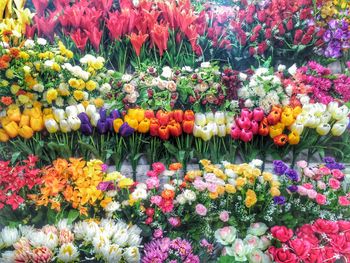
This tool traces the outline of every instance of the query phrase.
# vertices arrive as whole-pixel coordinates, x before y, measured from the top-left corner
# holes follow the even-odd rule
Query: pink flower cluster
[[[278,240],[282,243],[280,247],[272,246],[268,249],[268,251],[274,261],[280,263],[293,263],[302,262],[306,263],[317,262],[330,262],[332,263],[341,260],[338,262],[348,262],[350,259],[350,221],[330,221],[322,219],[318,219],[312,224],[306,224],[299,228],[295,233],[284,226],[275,226],[271,228],[271,232],[274,238]]]
[[[147,189],[150,190],[154,189],[158,189],[160,184],[158,176],[162,174],[165,170],[166,169],[164,164],[160,162],[157,162],[152,164],[152,170],[147,171],[146,175],[147,173],[148,178],[146,181]]]
[[[219,178],[213,174],[212,173],[208,173],[201,177],[196,177],[193,183],[194,188],[199,191],[202,192],[206,190],[213,193],[216,192],[218,186],[223,186],[225,185],[225,181]]]

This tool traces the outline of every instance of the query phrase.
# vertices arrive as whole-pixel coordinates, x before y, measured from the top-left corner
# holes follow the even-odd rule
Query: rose
[[[316,197],[316,201],[319,205],[323,205],[326,204],[327,200],[326,196],[321,194],[317,194]]]
[[[271,232],[274,238],[275,238],[282,242],[287,242],[293,235],[293,231],[284,226],[275,226],[271,228]]]
[[[311,168],[307,167],[303,169],[304,175],[310,178],[312,178],[315,174],[315,173]]]
[[[315,246],[319,243],[319,241],[315,234],[313,230],[312,225],[308,224],[306,224],[302,226],[297,230],[297,237],[302,239],[305,240],[306,240],[310,243]]]
[[[161,204],[162,198],[161,196],[157,195],[156,196],[152,196],[150,200],[152,204],[155,204],[159,206]]]
[[[248,229],[247,233],[253,235],[257,236],[261,236],[264,235],[268,228],[266,225],[267,224],[261,223],[253,223],[253,225],[252,223]]]
[[[313,189],[313,185],[310,183],[306,183],[302,185],[304,186],[303,187],[309,190]]]
[[[263,235],[265,236],[261,236],[260,239],[262,242],[262,246],[261,248],[263,251],[267,249],[271,244],[271,241],[270,240],[267,236]]]
[[[340,196],[339,195],[338,200],[339,205],[344,206],[350,206],[350,201],[348,197],[346,196]]]
[[[317,181],[317,188],[321,190],[325,190],[327,186],[326,185],[323,181]]]
[[[308,189],[306,189],[306,188],[302,186],[298,186],[298,190],[297,191],[300,195],[305,196],[308,194]]]
[[[295,254],[300,258],[298,259],[304,259],[309,253],[311,249],[311,245],[309,242],[299,238],[297,238],[289,241],[289,245],[292,249]]]
[[[335,235],[330,235],[331,239],[331,245],[338,253],[345,254],[350,254],[350,242],[347,242],[346,237],[345,235],[333,234]]]
[[[309,255],[305,258],[304,262],[311,263],[322,263],[323,261],[322,253],[321,253],[320,249],[314,248],[312,250],[311,248]]]
[[[178,217],[170,217],[168,220],[169,223],[174,227],[179,227],[181,224],[181,219]]]
[[[271,262],[271,261],[267,255],[265,254],[260,250],[254,250],[248,255],[249,261],[249,262],[260,263],[264,263]]]
[[[158,175],[165,171],[165,166],[164,164],[160,162],[157,162],[152,164],[152,168]]]
[[[307,167],[307,162],[303,160],[299,161],[298,160],[297,165],[298,167],[302,168],[302,169]]]
[[[256,236],[248,234],[244,239],[244,243],[246,244],[249,251],[251,251],[255,249],[259,249],[263,247],[262,241]]]
[[[337,222],[339,229],[339,231],[344,232],[350,231],[350,221],[340,220]]]
[[[315,199],[317,195],[317,192],[314,190],[309,190],[308,189],[307,194],[310,199]]]
[[[332,175],[335,179],[340,180],[341,180],[345,177],[344,176],[343,172],[339,171],[341,170],[335,169],[333,170],[332,171]]]
[[[329,180],[329,184],[332,189],[334,190],[338,190],[340,187],[340,183],[337,179],[333,178],[330,178]]]
[[[163,233],[162,229],[159,228],[159,229],[154,230],[153,237],[156,238],[162,238],[163,237]]]
[[[247,248],[244,243],[243,240],[240,239],[236,239],[232,245],[231,247],[227,247],[226,250],[228,255],[233,256],[234,256],[236,261],[245,261],[247,260],[246,256],[247,252]]]
[[[274,262],[283,263],[295,263],[299,262],[296,255],[288,250],[289,249],[271,247],[268,250],[269,254],[272,255]]]
[[[338,232],[339,230],[339,228],[337,222],[321,219],[317,219],[312,226],[312,228],[315,232],[329,234],[334,234]]]
[[[195,208],[197,214],[201,216],[205,216],[207,213],[207,209],[204,205],[200,204],[197,204]]]
[[[149,177],[146,181],[147,189],[150,190],[154,189],[159,187],[159,181],[158,177]]]
[[[224,222],[227,222],[229,219],[229,215],[228,211],[225,210],[221,212],[219,216],[220,220]]]
[[[231,227],[226,227],[216,230],[214,235],[216,239],[220,244],[224,245],[228,245],[233,243],[233,242],[236,238],[237,231],[235,227],[229,226]]]

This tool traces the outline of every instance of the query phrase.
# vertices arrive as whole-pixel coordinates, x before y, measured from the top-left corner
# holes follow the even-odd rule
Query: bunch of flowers
[[[103,219],[100,221],[93,219],[78,222],[73,225],[70,224],[67,219],[63,219],[55,225],[46,225],[39,229],[25,225],[17,228],[5,227],[0,233],[0,247],[2,250],[2,256],[0,259],[4,262],[50,262],[55,259],[61,262],[74,262],[94,258],[99,261],[104,262],[122,262],[137,263],[140,259],[139,247],[142,240],[140,236],[141,230],[136,226],[128,225],[122,221],[115,222],[109,219]]]
[[[22,161],[22,163],[18,163],[14,166],[10,166],[10,162],[0,161],[0,172],[1,176],[0,183],[0,210],[7,206],[11,206],[12,210],[18,209],[22,204],[26,202],[26,195],[34,188],[38,186],[42,183],[40,169],[36,168],[38,160],[38,158],[34,156],[29,156],[27,160]]]
[[[349,233],[350,225],[350,221],[330,221],[322,219],[317,219],[313,224],[306,224],[302,226],[295,231],[284,226],[275,226],[271,228],[272,235],[279,245],[269,247],[268,251],[275,263],[276,262],[311,262],[324,261],[329,262],[346,261],[350,259],[349,249],[350,243]]]
[[[242,234],[233,226],[226,226],[215,231],[215,235],[216,241],[220,244],[224,246],[223,254],[230,256],[230,259],[237,261],[243,261],[251,263],[259,262],[263,262],[267,263],[271,261],[268,254],[264,252],[271,244],[266,234],[268,227],[263,223],[254,223],[249,226],[246,233],[248,234],[242,239],[238,237]]]
[[[41,178],[42,184],[39,188],[38,193],[28,195],[28,198],[34,202],[37,207],[46,206],[53,210],[61,211],[62,207],[67,205],[74,209],[78,210],[83,215],[88,215],[89,209],[99,203],[103,208],[110,202],[97,187],[104,177],[104,166],[102,161],[97,160],[93,160],[86,162],[79,159],[74,159],[72,158],[68,161],[63,159],[59,159],[53,162],[52,166],[49,166],[42,169],[43,174]]]
[[[318,5],[321,9],[321,17],[323,20],[317,21],[323,25],[324,25],[324,19],[327,22],[333,19],[344,17],[346,18],[348,14],[347,11],[350,6],[348,2],[345,0],[325,0],[321,1],[318,1]]]
[[[71,105],[79,102],[91,100],[92,103],[96,98],[104,97],[111,89],[109,81],[114,71],[107,71],[104,67],[105,60],[101,57],[95,57],[91,55],[84,56],[80,61],[80,65],[73,66],[73,52],[67,49],[60,40],[57,45],[49,45],[45,39],[39,38],[35,41],[28,38],[21,47],[16,47],[0,48],[1,60],[0,72],[2,80],[0,86],[7,91],[2,93],[2,101],[6,103],[10,98],[19,105],[23,105],[27,107],[31,107],[35,101],[39,101],[45,106],[51,106],[62,107],[68,104]]]
[[[243,101],[244,107],[251,108],[259,107],[264,110],[265,114],[269,112],[272,106],[282,105],[284,106],[289,105],[289,98],[284,91],[280,77],[267,68],[262,67],[257,69],[248,81],[244,82],[243,87],[238,90],[238,95],[239,99]]]
[[[328,28],[325,32],[323,36],[324,41],[326,46],[325,46],[323,51],[325,57],[334,58],[338,58],[343,56],[344,50],[350,49],[350,39],[349,24],[344,19],[338,20],[333,19],[328,22]]]
[[[185,239],[177,238],[172,240],[172,239],[166,237],[164,238],[161,237],[153,240],[145,245],[144,251],[145,255],[141,258],[143,263],[159,262],[169,262],[173,263],[177,262],[192,263],[199,263],[200,261],[199,257],[193,253],[191,243]]]

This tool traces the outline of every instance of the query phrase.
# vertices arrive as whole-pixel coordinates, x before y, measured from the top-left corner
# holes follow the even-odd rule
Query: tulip
[[[198,137],[202,136],[201,135],[201,129],[202,131],[201,126],[199,126],[195,124],[194,123],[193,132],[193,136]]]
[[[192,134],[194,126],[194,121],[192,120],[184,120],[182,123],[182,128],[184,133],[188,134]]]
[[[195,119],[195,115],[193,111],[191,110],[187,110],[184,112],[184,116],[183,119],[189,121],[194,121]]]
[[[49,119],[45,121],[45,126],[48,132],[50,133],[54,133],[58,131],[59,127],[57,123],[54,119]]]
[[[90,104],[86,107],[86,111],[85,111],[88,117],[91,118],[93,114],[97,112],[96,107],[95,105]]]
[[[226,135],[226,125],[224,124],[220,124],[222,125],[218,125],[218,131],[217,135],[220,137],[225,137]]]
[[[20,122],[21,117],[21,113],[19,107],[16,105],[11,105],[8,107],[7,114],[7,115],[10,121],[19,122]]]
[[[19,135],[23,138],[28,139],[32,137],[34,133],[32,128],[26,125],[25,125],[19,128]]]
[[[90,121],[92,126],[96,127],[98,122],[100,118],[100,114],[98,112],[94,112],[94,114],[93,112],[90,118]]]
[[[327,111],[323,113],[319,118],[320,118],[320,122],[323,123],[329,123],[332,117],[331,113]]]
[[[220,111],[219,111],[215,113],[214,117],[216,124],[221,125],[225,124],[226,122],[225,113]]]
[[[131,117],[133,119],[137,120],[137,122],[141,122],[145,117],[145,111],[142,109],[129,109],[127,115]]]
[[[106,119],[105,120],[101,119],[99,119],[96,126],[97,130],[99,134],[106,134],[109,130],[109,125]]]
[[[67,106],[65,110],[67,116],[70,117],[68,116],[76,117],[78,114],[78,109],[76,105],[70,105],[72,106]]]
[[[8,135],[4,129],[0,129],[0,142],[6,142],[10,139]]]
[[[270,126],[269,133],[270,137],[273,138],[274,138],[282,134],[284,129],[284,125],[281,123],[277,123],[276,125]]]
[[[128,123],[124,122],[121,126],[119,130],[119,134],[124,137],[130,136],[135,130],[131,127],[130,127]]]
[[[1,119],[0,117],[1,122],[1,126],[3,127],[10,123],[12,121],[7,117],[2,117]]]
[[[251,125],[251,120],[249,118],[241,116],[241,117],[236,119],[236,124],[242,129],[246,129],[246,130],[250,129]]]
[[[275,137],[274,138],[274,142],[277,146],[281,146],[280,147],[285,145],[288,141],[288,136],[285,134],[281,134]]]
[[[30,116],[34,118],[38,118],[42,116],[42,112],[40,108],[39,107],[35,107],[30,109],[30,114],[27,114]]]
[[[253,117],[253,112],[247,108],[243,108],[241,111],[241,112],[240,116],[243,117],[245,117],[249,119],[250,121]]]
[[[127,122],[129,126],[135,130],[137,130],[138,126],[138,121],[135,119],[133,119],[126,115],[124,119],[125,121],[126,122]]]
[[[11,122],[7,124],[7,125],[3,127],[5,131],[6,131],[10,138],[13,138],[17,136],[18,134],[18,130],[19,128],[16,122],[12,121]]]
[[[205,126],[206,124],[207,123],[205,114],[201,113],[195,113],[195,124],[201,126]]]
[[[154,111],[152,110],[146,110],[144,116],[145,114],[145,118],[147,118],[151,120],[151,119],[155,118]]]
[[[253,134],[254,135],[258,134],[259,128],[259,124],[254,120],[252,120],[251,123],[251,128],[250,128]]]
[[[262,121],[264,118],[264,111],[260,108],[255,108],[253,111],[253,119],[258,122]]]
[[[348,125],[344,124],[346,123],[336,122],[333,126],[331,130],[332,135],[335,136],[339,136],[343,134],[347,128]]]
[[[19,123],[19,127],[25,126],[29,126],[30,124],[30,116],[26,115],[23,115],[22,113],[21,118]]]
[[[78,118],[79,118],[82,124],[87,123],[91,124],[90,123],[90,120],[88,116],[85,112],[80,113],[78,114]]]
[[[212,136],[216,136],[218,133],[218,126],[215,122],[211,122],[209,123],[205,126],[209,126],[209,128],[210,128],[212,132]]]
[[[231,130],[234,125],[235,124],[231,122],[227,122],[229,123],[226,123],[226,134],[230,134],[231,132]]]
[[[120,114],[122,113],[118,112],[120,111],[115,109],[111,111],[109,116],[114,120],[114,119],[121,118],[122,115]]]
[[[67,120],[68,123],[70,127],[73,131],[77,131],[80,127],[81,126],[81,122],[79,118],[76,116],[69,116]]]
[[[168,126],[160,126],[158,129],[158,136],[163,140],[168,140],[170,136],[170,132]]]
[[[163,110],[158,110],[156,114],[156,118],[158,119],[160,126],[165,126],[167,125],[169,121],[169,117],[170,117],[168,112],[164,112]]]
[[[278,110],[274,110],[272,111],[268,114],[267,118],[269,125],[274,125],[278,123],[280,121],[281,117],[281,112]]]
[[[309,115],[306,123],[305,124],[306,127],[315,128],[320,124],[320,119],[318,118],[314,115]]]
[[[168,126],[167,126],[170,132],[171,136],[178,137],[182,134],[182,129],[180,123],[179,123],[174,120],[170,122]]]
[[[38,118],[31,117],[30,120],[30,126],[33,130],[33,131],[37,132],[43,130],[44,128],[44,121],[42,117],[38,117]]]
[[[288,136],[288,140],[289,144],[294,145],[298,144],[300,141],[300,135],[296,132],[291,132]]]
[[[87,136],[91,135],[93,132],[93,128],[90,122],[83,122],[85,123],[81,123],[80,129],[83,134]]]
[[[113,127],[115,132],[118,133],[120,129],[121,125],[122,127],[123,121],[123,120],[119,118],[118,118],[114,120],[113,123]]]
[[[292,125],[295,120],[294,119],[292,112],[288,113],[287,112],[283,112],[281,116],[281,121],[285,126],[289,126]]]
[[[336,120],[340,120],[348,116],[349,114],[349,108],[345,105],[342,106],[336,109],[332,112],[331,111],[332,117]]]
[[[258,134],[262,136],[267,136],[269,133],[269,128],[268,121],[266,117],[264,117],[262,121],[261,121],[259,125]]]
[[[208,141],[212,138],[213,134],[213,129],[212,131],[213,126],[211,125],[207,125],[203,127],[200,127],[200,135],[201,139],[205,140],[203,141]]]
[[[143,133],[147,133],[150,129],[150,120],[148,119],[143,119],[139,124],[137,130],[138,132]]]
[[[154,118],[155,119],[151,119],[150,124],[150,135],[153,136],[158,136],[158,132],[159,128],[160,127],[159,122],[158,120]]]
[[[85,109],[84,105],[80,103],[81,104],[76,105],[76,106],[78,113],[79,114],[84,112],[84,114],[86,110]]]
[[[331,128],[331,126],[327,123],[322,123],[317,126],[316,131],[319,135],[323,136],[328,134],[330,132]]]
[[[333,102],[328,103],[327,107],[328,113],[329,111],[332,115],[337,110],[339,106],[338,102],[333,101]]]
[[[65,113],[66,112],[62,109],[55,109],[57,108],[53,109],[53,113],[54,119],[57,121],[55,122],[60,122],[60,121],[65,119],[66,118]]]
[[[243,142],[248,142],[252,140],[253,139],[253,135],[252,131],[244,129],[242,129],[240,135],[240,140],[245,141]]]
[[[107,110],[104,108],[100,108],[99,112],[100,116],[100,119],[104,121],[107,119]]]
[[[65,119],[61,120],[59,122],[60,131],[64,133],[67,133],[71,131],[71,128],[67,120]]]
[[[209,122],[214,122],[214,116],[213,112],[206,112],[205,115],[206,120],[206,124],[211,123]]]
[[[173,117],[176,122],[181,123],[182,123],[183,119],[183,116],[184,114],[182,110],[174,110],[173,113]]]
[[[241,130],[237,125],[235,128],[234,126],[231,130],[231,137],[236,140],[240,139],[241,134]]]

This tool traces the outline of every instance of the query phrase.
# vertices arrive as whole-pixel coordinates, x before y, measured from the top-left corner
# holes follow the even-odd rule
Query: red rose
[[[268,249],[268,253],[269,253],[272,255],[274,262],[283,263],[295,263],[299,262],[297,256],[289,250],[288,249],[271,247]]]
[[[337,222],[325,220],[323,219],[317,219],[312,226],[314,231],[319,233],[334,234],[338,233],[339,229]]]
[[[291,31],[294,27],[293,20],[291,19],[290,18],[286,25],[288,31]]]
[[[331,245],[334,249],[336,251],[339,253],[343,254],[347,254],[350,253],[350,242],[347,241],[345,236],[344,235],[334,234],[335,235],[330,235],[331,239]]]
[[[312,39],[312,36],[308,34],[305,34],[301,40],[301,44],[306,45],[310,43]]]
[[[311,244],[307,241],[303,240],[299,238],[294,239],[289,241],[289,246],[292,248],[293,252],[297,255],[299,259],[302,259],[306,258],[309,253],[311,249]]]
[[[343,232],[347,232],[350,231],[350,221],[340,220],[336,223],[338,223],[339,231]]]
[[[258,44],[258,54],[262,55],[266,51],[268,47],[266,41],[264,41]]]
[[[284,226],[275,226],[271,228],[271,232],[274,238],[275,238],[282,242],[287,242],[293,235],[293,231]]]
[[[267,28],[265,31],[265,37],[266,39],[270,39],[272,36],[272,32],[271,28]]]
[[[303,262],[306,263],[322,263],[323,261],[323,259],[321,251],[318,249],[314,248],[312,249],[311,249],[309,254],[308,254],[307,258],[303,259]]]

